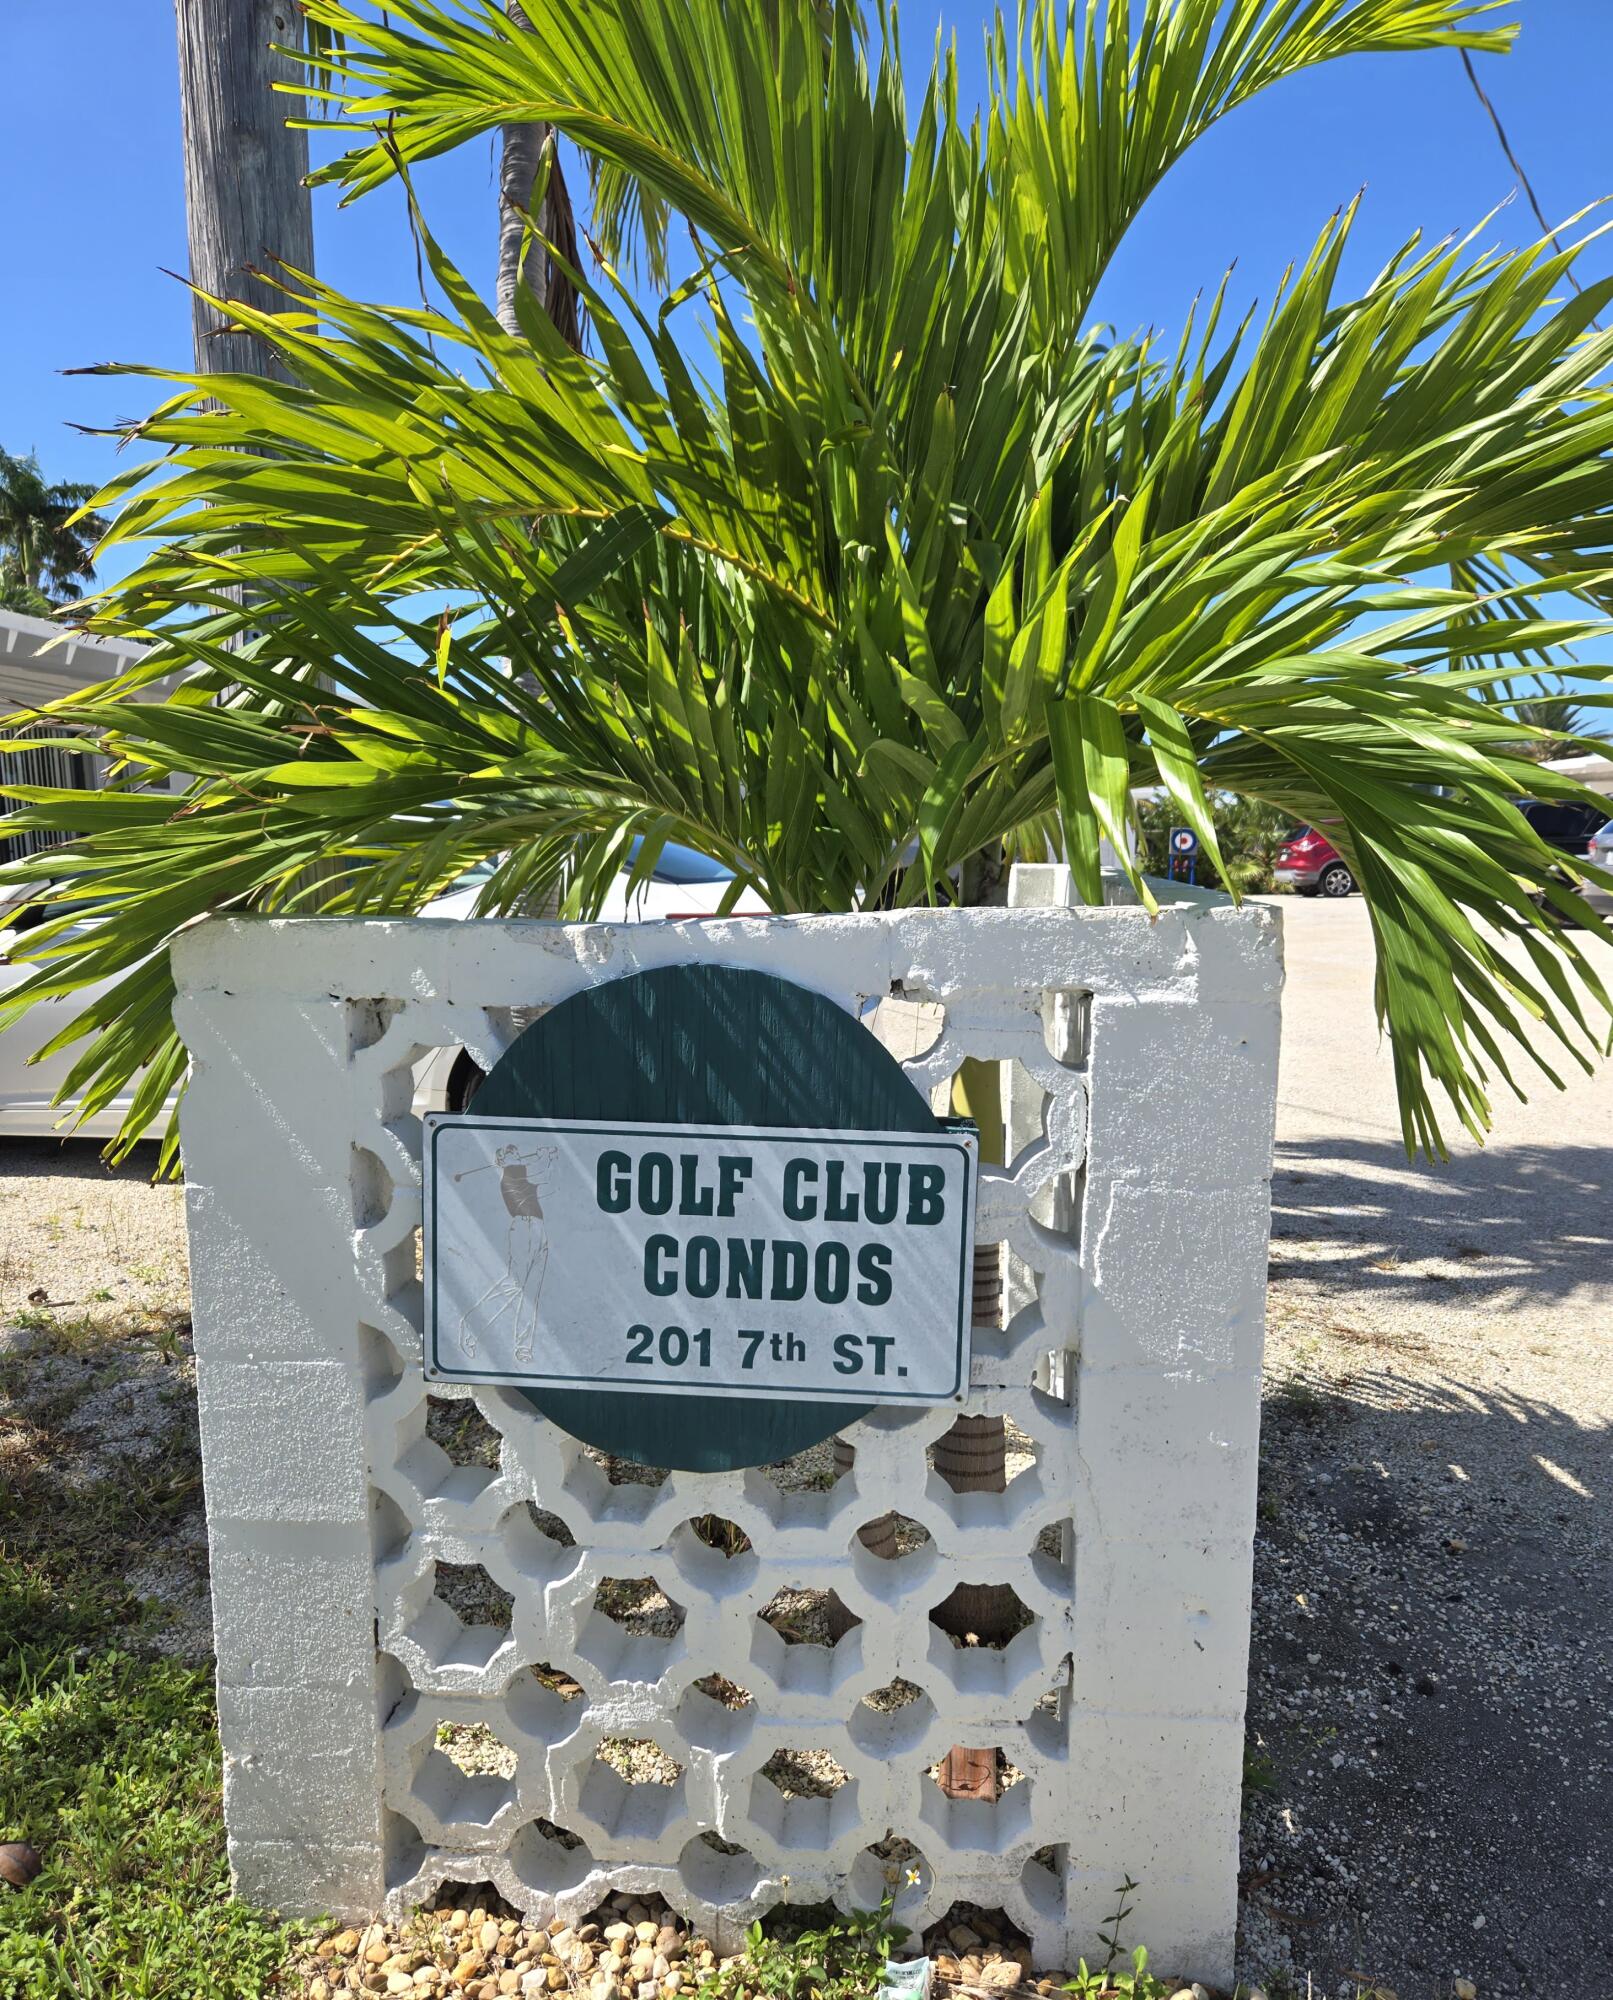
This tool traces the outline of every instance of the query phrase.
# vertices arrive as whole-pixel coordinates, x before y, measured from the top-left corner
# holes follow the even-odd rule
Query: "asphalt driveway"
[[[1288,970],[1274,1196],[1268,1367],[1244,1843],[1244,1966],[1272,1990],[1356,1993],[1363,1979],[1408,2000],[1450,1996],[1462,1978],[1486,1995],[1576,2000],[1613,1993],[1613,1535],[1613,1070],[1498,1100],[1494,1135],[1484,1148],[1456,1136],[1448,1164],[1408,1163],[1398,1132],[1390,1058],[1372,1015],[1370,934],[1364,904],[1283,899]]]

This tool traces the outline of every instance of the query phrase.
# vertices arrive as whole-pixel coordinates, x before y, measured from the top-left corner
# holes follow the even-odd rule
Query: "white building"
[[[109,679],[139,661],[145,649],[131,642],[88,637],[45,619],[0,609],[0,737],[32,734],[26,723],[19,728],[13,718],[74,692]],[[93,754],[39,749],[5,757],[5,776],[18,783],[95,788],[104,762]],[[12,860],[55,843],[56,836],[34,834],[0,838],[0,860]],[[0,826],[15,807],[0,799]]]
[[[1613,755],[1586,754],[1547,762],[1544,768],[1572,777],[1590,789],[1613,797]]]

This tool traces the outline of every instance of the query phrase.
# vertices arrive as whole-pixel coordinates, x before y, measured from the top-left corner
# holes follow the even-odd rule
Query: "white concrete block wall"
[[[232,1866],[243,1893],[265,1904],[302,1912],[376,1904],[385,1892],[365,1373],[356,1334],[358,1291],[352,1256],[352,1131],[355,1109],[350,1003],[321,992],[298,1002],[212,990],[181,995],[174,1014],[196,1068],[183,1119],[199,1407],[212,1564],[226,1816]]]
[[[1190,898],[1163,911],[1071,909],[1062,869],[1020,870],[1013,910],[607,927],[483,923],[217,923],[180,941],[178,1022],[197,1064],[183,1115],[231,1855],[240,1893],[291,1912],[359,1915],[424,1899],[444,1880],[489,1881],[536,1917],[577,1919],[612,1888],[653,1891],[726,1938],[778,1900],[878,1901],[890,1835],[917,1849],[919,1882],[900,1891],[903,1920],[920,1927],[962,1899],[1007,1912],[1048,1965],[1091,1956],[1123,1873],[1141,1884],[1133,1929],[1162,1963],[1219,1979],[1230,1972],[1280,961],[1275,916]],[[942,1038],[904,1065],[927,1092],[972,1054],[1012,1063],[1011,1168],[982,1176],[978,1234],[1014,1252],[1007,1329],[977,1336],[969,1409],[1008,1416],[1035,1442],[1037,1462],[1001,1495],[954,1495],[925,1463],[952,1410],[883,1411],[852,1430],[856,1465],[827,1492],[784,1493],[760,1471],[613,1485],[595,1456],[502,1389],[467,1392],[503,1438],[497,1468],[456,1467],[429,1437],[420,1357],[419,1128],[410,1111],[412,1067],[427,1049],[464,1043],[488,1066],[515,1031],[514,1014],[644,967],[712,958],[794,979],[861,1013],[894,988],[944,1009]],[[926,1615],[960,1581],[1011,1583],[1034,1621],[1004,1649],[955,1648]],[[836,1591],[863,1621],[834,1648],[788,1644],[758,1615],[783,1588]],[[1025,1776],[995,1806],[948,1801],[928,1772],[955,1743],[999,1746]],[[675,1639],[627,1635],[594,1606],[602,1580],[646,1576],[686,1613]],[[463,1627],[436,1592],[437,1564],[481,1565],[512,1600],[508,1628]],[[465,1778],[436,1747],[439,1723],[483,1721],[516,1756],[514,1777]],[[849,1776],[832,1799],[786,1799],[760,1772],[779,1748],[828,1751]],[[675,1785],[627,1785],[595,1752],[609,1738],[652,1739],[681,1769]],[[931,1544],[889,1563],[862,1548],[856,1530],[892,1507],[928,1530]],[[724,1559],[687,1525],[712,1513],[745,1530],[752,1550]],[[715,1672],[751,1693],[748,1708],[725,1709],[694,1685]],[[900,1678],[922,1692],[890,1711],[863,1699]],[[582,1691],[566,1700],[530,1670],[540,1664]]]

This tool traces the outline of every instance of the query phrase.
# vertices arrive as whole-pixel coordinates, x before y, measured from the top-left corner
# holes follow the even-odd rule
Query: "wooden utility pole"
[[[271,45],[301,46],[303,20],[293,0],[175,0],[178,43],[191,281],[215,297],[241,300],[260,309],[283,310],[286,298],[254,271],[274,273],[277,259],[305,273],[313,271],[314,251],[306,133],[286,129],[299,101],[273,90],[275,82],[304,82],[299,66],[271,53]],[[229,320],[198,298],[192,300],[197,367],[204,372],[241,372],[270,375],[283,372],[263,342],[248,334],[225,331]]]

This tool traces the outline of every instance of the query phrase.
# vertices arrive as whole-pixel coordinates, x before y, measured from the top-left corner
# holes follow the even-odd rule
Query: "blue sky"
[[[37,451],[52,476],[97,479],[113,466],[113,445],[68,429],[138,412],[151,399],[142,384],[62,377],[61,368],[110,359],[188,366],[191,325],[184,290],[162,271],[186,268],[176,65],[170,7],[159,0],[5,0],[6,116],[0,123],[0,184],[8,189],[8,273],[0,386],[0,446]],[[1233,304],[1269,298],[1286,262],[1304,255],[1331,211],[1365,189],[1352,255],[1353,275],[1365,277],[1416,228],[1434,236],[1471,227],[1513,191],[1514,180],[1454,52],[1349,60],[1290,81],[1221,124],[1153,198],[1108,277],[1099,306],[1119,326],[1177,328],[1196,290],[1212,288],[1234,260]],[[1613,70],[1613,8],[1604,0],[1520,0],[1500,18],[1517,18],[1524,30],[1511,57],[1479,57],[1481,73],[1553,221],[1613,190],[1605,99]],[[324,277],[363,296],[413,300],[414,263],[397,192],[387,189],[342,212],[327,192],[317,196],[317,256]],[[496,223],[491,147],[476,144],[427,171],[421,187],[434,227],[469,274],[490,288]],[[979,97],[984,5],[962,0],[951,6],[910,5],[902,16],[910,76],[921,70],[937,21],[956,34],[966,96]],[[1520,243],[1536,232],[1521,196],[1490,225],[1489,240]],[[1613,241],[1593,248],[1588,269],[1613,270]]]

